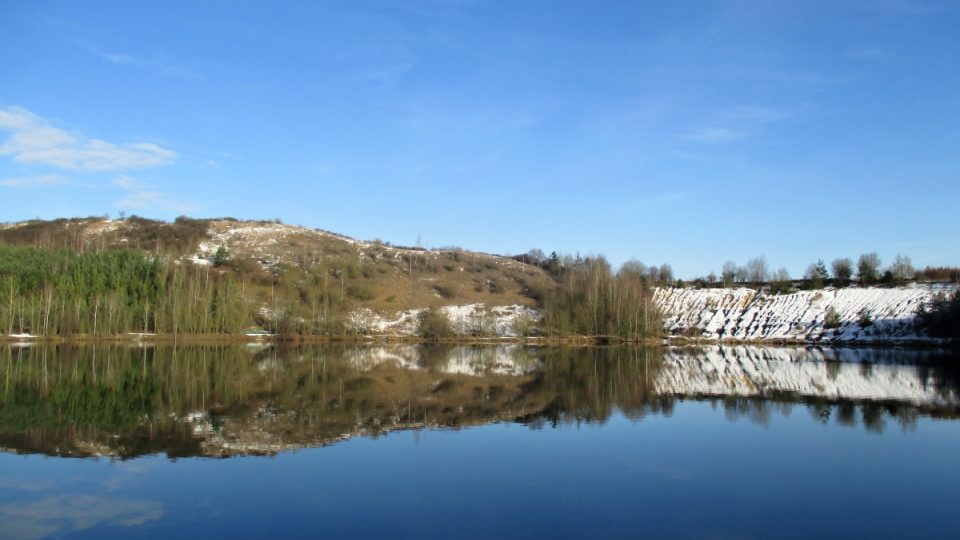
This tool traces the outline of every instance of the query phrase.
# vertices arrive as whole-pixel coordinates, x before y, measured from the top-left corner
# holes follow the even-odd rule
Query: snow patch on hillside
[[[914,285],[900,288],[864,288],[826,289],[778,295],[763,294],[748,288],[726,289],[658,288],[654,293],[654,301],[665,314],[665,328],[670,336],[684,336],[710,340],[735,340],[752,341],[775,340],[836,342],[915,341],[928,339],[916,330],[914,323],[917,309],[937,292],[952,292],[953,286]],[[825,328],[827,314],[834,311],[839,315],[838,328]],[[871,322],[864,325],[864,314],[868,314]]]
[[[484,336],[513,337],[522,336],[529,325],[534,324],[543,318],[537,310],[521,305],[495,306],[488,309],[483,303],[445,306],[438,309],[446,315],[455,334],[466,336]],[[347,324],[349,329],[354,332],[364,334],[406,336],[418,335],[419,321],[427,309],[415,309],[396,312],[392,314],[381,314],[369,309],[360,309],[349,314]]]

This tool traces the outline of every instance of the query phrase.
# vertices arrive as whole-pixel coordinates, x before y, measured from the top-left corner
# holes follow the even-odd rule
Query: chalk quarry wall
[[[693,338],[710,341],[779,341],[835,343],[895,341],[899,342],[928,341],[927,337],[917,330],[915,323],[918,308],[939,292],[949,293],[956,289],[952,286],[934,285],[915,285],[898,288],[858,288],[828,289],[773,295],[746,288],[724,289],[660,288],[655,291],[654,299],[665,315],[665,328],[670,336]],[[839,317],[839,327],[827,328],[825,322],[830,311],[835,311]]]

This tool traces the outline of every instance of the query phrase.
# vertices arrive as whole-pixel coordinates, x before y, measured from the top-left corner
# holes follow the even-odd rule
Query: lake
[[[516,538],[810,538],[893,538],[953,536],[960,527],[956,504],[960,496],[960,358],[934,351],[728,347],[647,349],[630,347],[390,346],[47,346],[25,344],[0,347],[0,538],[254,538],[279,537]]]

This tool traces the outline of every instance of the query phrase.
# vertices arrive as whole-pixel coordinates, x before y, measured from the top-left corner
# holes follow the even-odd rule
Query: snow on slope
[[[455,334],[467,336],[472,335],[482,336],[491,335],[501,337],[514,337],[523,335],[523,325],[536,323],[543,318],[537,310],[521,305],[495,306],[488,309],[481,303],[457,306],[453,305],[441,307],[439,311],[446,315]],[[350,313],[348,317],[348,326],[355,333],[406,336],[418,335],[420,317],[427,309],[415,309],[397,312],[391,316],[377,313],[369,309],[362,309]]]
[[[924,405],[956,405],[960,399],[955,390],[940,389],[933,371],[914,365],[820,361],[810,357],[825,353],[805,349],[746,347],[713,347],[700,350],[668,349],[662,366],[653,384],[658,392],[679,395],[756,396],[779,392],[829,399],[904,401]]]
[[[916,309],[938,291],[950,292],[953,288],[945,286],[914,285],[900,288],[864,288],[826,289],[779,295],[767,295],[748,288],[724,289],[659,288],[654,292],[654,300],[664,313],[666,330],[672,337],[681,335],[709,340],[736,340],[751,341],[774,340],[839,342],[913,341],[926,339],[913,328]],[[840,326],[834,329],[825,328],[824,321],[831,308],[839,314]],[[860,325],[863,313],[869,313],[872,324]]]

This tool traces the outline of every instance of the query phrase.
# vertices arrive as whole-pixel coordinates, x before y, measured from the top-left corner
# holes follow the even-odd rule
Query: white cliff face
[[[960,399],[955,390],[941,388],[932,370],[925,370],[921,366],[876,363],[828,362],[816,358],[837,358],[830,350],[826,352],[787,348],[729,347],[713,347],[702,349],[671,349],[666,351],[662,368],[658,373],[654,385],[659,393],[684,395],[735,396],[762,396],[783,392],[801,396],[838,400],[902,401],[920,405],[956,405]],[[857,357],[852,350],[850,357]]]
[[[443,306],[438,310],[448,318],[451,328],[455,334],[463,336],[481,336],[514,337],[522,336],[527,328],[542,320],[542,316],[537,310],[521,305],[497,306],[488,308],[482,303],[476,304]],[[415,309],[389,314],[380,314],[368,309],[351,312],[348,317],[348,327],[356,333],[379,335],[414,336],[418,333],[420,318],[426,309]]]
[[[654,301],[664,311],[666,331],[671,335],[711,340],[758,341],[769,340],[843,342],[908,341],[926,339],[914,328],[916,310],[938,292],[952,292],[953,287],[915,285],[901,288],[864,288],[826,289],[777,295],[762,294],[747,288],[725,289],[660,288],[654,292]],[[839,327],[827,328],[828,313],[837,314]],[[864,323],[865,314],[869,316],[870,324]]]

